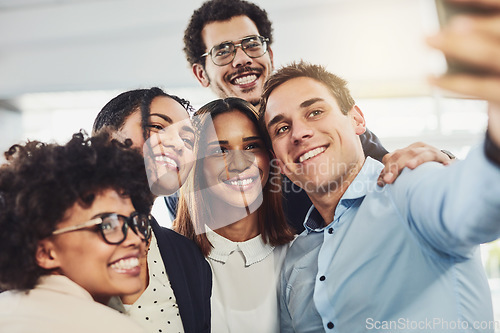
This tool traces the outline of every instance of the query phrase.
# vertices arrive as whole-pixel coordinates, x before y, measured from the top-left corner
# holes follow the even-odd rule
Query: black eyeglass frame
[[[213,63],[217,66],[224,66],[231,63],[234,60],[238,46],[241,48],[245,54],[251,58],[258,58],[264,56],[268,50],[268,46],[269,38],[264,37],[259,35],[253,35],[251,36],[245,37],[240,40],[240,43],[236,44],[232,41],[228,41],[218,44],[214,46],[207,52],[201,55],[201,57],[205,57],[209,55]],[[229,61],[227,63],[221,64],[216,63],[212,54],[212,52],[215,48],[219,47],[225,44],[232,44],[233,46],[232,57],[228,57]],[[248,54],[246,50],[242,45],[246,40],[249,40],[257,38],[261,41],[264,51],[261,55],[257,56],[253,56]]]
[[[81,230],[93,226],[98,226],[102,237],[105,242],[112,245],[117,245],[122,243],[127,237],[127,233],[129,228],[144,241],[146,242],[150,239],[152,231],[151,222],[156,219],[150,214],[146,214],[137,212],[133,212],[129,217],[114,213],[105,213],[95,218],[78,225],[70,226],[53,231],[51,235],[57,235],[69,232]],[[105,219],[111,216],[115,216],[119,219],[123,219],[125,222],[122,227],[123,238],[119,241],[113,242],[107,239],[102,227]],[[146,218],[147,224],[146,229],[140,232],[136,217]]]

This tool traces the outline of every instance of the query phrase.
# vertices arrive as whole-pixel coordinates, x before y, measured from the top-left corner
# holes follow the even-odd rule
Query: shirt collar
[[[383,164],[367,156],[362,168],[341,198],[336,208],[335,212],[334,221],[339,217],[355,202],[359,199],[364,197],[371,190],[376,186],[376,182],[380,173],[383,168]],[[304,224],[307,234],[313,231],[319,231],[332,222],[326,223],[325,222],[313,204],[307,213]]]
[[[148,251],[147,252],[148,270],[149,280],[148,286],[134,303],[134,304],[143,304],[153,300],[154,299],[161,302],[166,301],[169,294],[163,289],[171,288],[168,276],[165,269],[154,231],[151,234],[151,238]],[[129,313],[119,296],[113,296],[108,303],[109,306],[123,313]],[[153,290],[161,290],[165,292],[154,293]]]
[[[249,240],[242,242],[233,242],[223,237],[211,230],[207,230],[207,237],[213,247],[208,257],[213,260],[223,263],[226,263],[229,255],[235,251],[241,251],[245,259],[245,266],[247,267],[263,260],[274,250],[274,246],[272,246],[268,243],[265,243],[261,235],[259,235]]]

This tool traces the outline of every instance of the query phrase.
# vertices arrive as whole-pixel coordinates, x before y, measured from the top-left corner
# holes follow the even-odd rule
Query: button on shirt
[[[148,262],[149,284],[141,296],[131,305],[124,305],[119,297],[113,297],[110,302],[109,306],[126,314],[143,327],[149,332],[183,333],[184,331],[176,300],[172,289],[162,260],[154,233],[152,233],[151,241],[148,253]]]
[[[244,242],[233,242],[212,231],[207,231],[207,237],[213,246],[212,250],[207,259],[211,265],[213,276],[212,303],[212,332],[217,333],[235,332],[242,333],[274,333],[279,332],[278,289],[279,275],[288,245],[275,247],[265,243],[260,235]]]
[[[383,187],[376,186],[377,177],[383,167],[380,163],[368,158],[359,174],[344,194],[336,208],[334,220],[326,226],[317,210],[312,206],[305,220],[306,229],[290,246],[282,271],[280,297],[281,332],[493,332],[493,328],[484,329],[493,319],[490,291],[481,263],[478,244],[496,239],[500,234],[500,169],[485,158],[481,148],[471,151],[467,159],[446,167],[433,163],[427,163],[412,171],[405,170],[394,184]]]

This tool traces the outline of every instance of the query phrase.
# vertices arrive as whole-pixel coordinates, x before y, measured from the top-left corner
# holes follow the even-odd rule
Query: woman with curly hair
[[[0,288],[7,290],[0,294],[0,332],[142,332],[141,328],[120,313],[105,306],[111,296],[136,293],[141,287],[139,260],[145,255],[145,244],[150,236],[150,210],[153,198],[147,184],[143,158],[139,153],[123,144],[113,141],[106,134],[90,139],[78,132],[66,145],[49,144],[33,141],[23,145],[14,145],[5,154],[7,162],[0,167]]]
[[[213,101],[200,108],[192,118],[197,135],[197,143],[195,147],[196,160],[193,169],[181,191],[178,214],[173,229],[194,240],[208,260],[213,271],[212,316],[212,331],[217,333],[232,332],[279,332],[277,285],[279,274],[289,244],[294,234],[286,222],[282,208],[281,185],[280,173],[275,164],[271,162],[272,157],[264,142],[264,133],[258,125],[256,110],[250,103],[238,98],[227,98]]]

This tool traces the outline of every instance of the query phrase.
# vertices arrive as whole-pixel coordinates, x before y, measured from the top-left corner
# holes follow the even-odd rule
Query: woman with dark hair
[[[212,275],[208,264],[199,250],[193,242],[169,229],[161,227],[155,220],[152,224],[152,235],[148,248],[148,255],[141,260],[141,272],[142,288],[135,294],[112,298],[108,305],[130,316],[150,332],[204,332],[210,330],[210,299],[212,283]],[[132,90],[120,94],[108,102],[99,113],[94,123],[93,133],[96,133],[104,129],[112,132],[114,137],[124,140],[131,139],[134,145],[143,151],[150,188],[156,196],[170,195],[179,189],[191,169],[193,161],[194,130],[188,112],[192,110],[189,102],[173,95],[168,94],[159,88],[155,88]],[[159,197],[161,205],[165,210],[164,197]],[[131,179],[136,175],[130,175]]]
[[[174,224],[174,229],[196,242],[211,265],[213,276],[212,311],[212,331],[217,333],[230,332],[279,332],[277,292],[278,277],[288,244],[293,238],[293,233],[286,222],[281,205],[281,180],[279,170],[271,161],[272,157],[264,142],[263,133],[259,127],[256,111],[250,103],[238,98],[227,98],[213,101],[202,107],[194,114],[193,123],[197,132],[196,157],[193,169],[181,191],[178,214]]]
[[[152,218],[149,214],[153,198],[147,185],[143,159],[139,153],[123,144],[112,142],[106,134],[88,140],[83,133],[77,133],[66,145],[46,144],[35,141],[22,145],[14,145],[5,154],[7,162],[0,167],[0,288],[7,290],[0,294],[0,332],[142,332],[141,328],[124,316],[101,304],[106,304],[112,296],[137,292],[141,287],[139,261],[145,254],[145,244],[150,236],[150,223]]]

